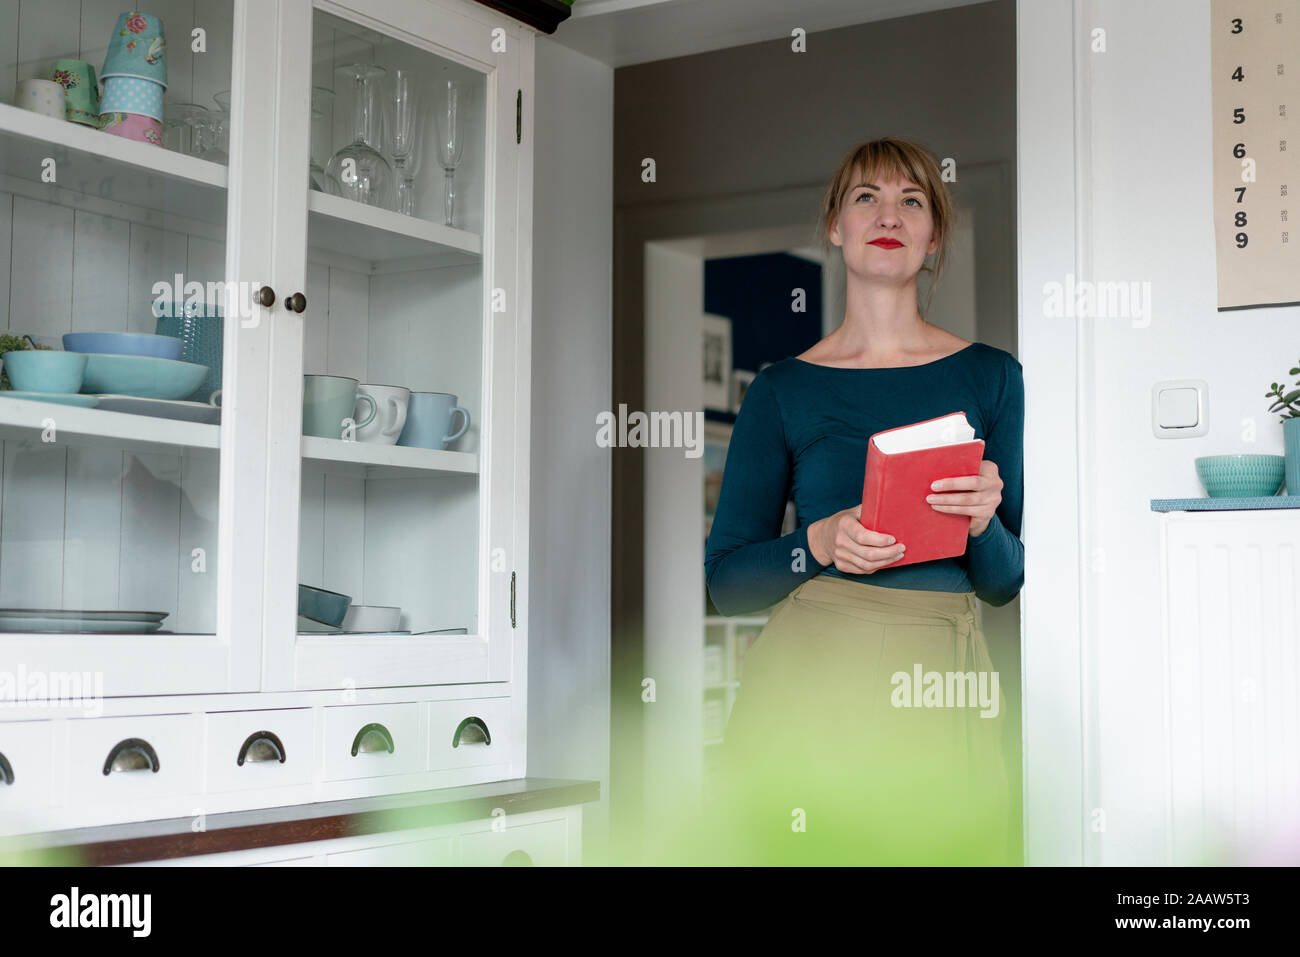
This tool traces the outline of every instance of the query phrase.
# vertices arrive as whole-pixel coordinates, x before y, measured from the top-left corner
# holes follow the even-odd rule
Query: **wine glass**
[[[465,138],[464,124],[458,112],[467,93],[466,84],[449,78],[442,83],[445,93],[442,108],[435,115],[438,138],[438,158],[444,170],[444,195],[445,225],[454,226],[455,198],[454,173],[462,158]]]
[[[178,152],[193,156],[200,156],[204,148],[203,131],[208,124],[210,111],[202,105],[190,103],[170,103],[165,106],[166,114],[165,126],[176,131],[174,135],[168,135],[168,141],[176,143]]]
[[[335,152],[325,167],[326,189],[333,194],[369,205],[389,209],[393,207],[393,172],[391,166],[379,151],[380,142],[379,131],[380,116],[375,95],[375,81],[387,72],[384,67],[368,64],[347,64],[337,70],[354,80],[354,132],[352,142]]]
[[[395,69],[393,73],[392,83],[384,98],[384,112],[385,128],[398,182],[395,208],[397,212],[414,216],[414,193],[415,153],[420,135],[420,101],[412,71],[405,69]]]
[[[219,106],[219,111],[209,115],[209,121],[206,128],[207,136],[203,158],[228,165],[230,160],[228,156],[231,113],[231,91],[227,89],[214,94],[213,99]]]

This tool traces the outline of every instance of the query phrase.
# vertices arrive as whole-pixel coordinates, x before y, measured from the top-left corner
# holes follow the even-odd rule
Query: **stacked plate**
[[[317,634],[325,634],[345,636],[387,635],[402,636],[411,634],[410,630],[395,630],[385,631],[345,629],[341,626],[334,626],[306,616],[298,615],[298,633],[302,635]]]
[[[0,632],[100,633],[135,634],[158,631],[168,612],[148,611],[83,610],[69,609],[62,610],[45,609],[0,608]]]

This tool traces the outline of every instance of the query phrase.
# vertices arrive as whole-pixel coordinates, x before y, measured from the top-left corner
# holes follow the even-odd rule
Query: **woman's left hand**
[[[980,462],[980,475],[956,477],[938,480],[931,486],[936,492],[927,496],[927,500],[937,511],[970,515],[971,521],[969,534],[972,538],[984,532],[1002,499],[1001,492],[1004,484],[999,475],[997,465],[988,459]]]

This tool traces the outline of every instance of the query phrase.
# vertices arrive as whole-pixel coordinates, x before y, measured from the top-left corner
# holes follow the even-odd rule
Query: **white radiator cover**
[[[1300,608],[1296,597],[1300,587],[1300,510],[1167,513],[1161,523],[1163,565],[1166,731],[1169,790],[1167,845],[1171,864],[1236,863],[1296,863],[1300,853]]]

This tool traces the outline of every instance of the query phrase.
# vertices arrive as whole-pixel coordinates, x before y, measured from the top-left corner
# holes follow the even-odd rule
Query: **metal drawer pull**
[[[463,740],[465,744],[480,743],[490,746],[491,742],[490,732],[485,722],[477,716],[470,716],[460,722],[453,736],[452,744],[453,748],[459,747]]]
[[[7,786],[12,786],[15,780],[15,776],[11,765],[3,753],[0,753],[0,784]]]
[[[370,723],[360,729],[354,739],[351,749],[352,756],[356,756],[360,752],[373,752],[386,751],[392,754],[395,750],[394,741],[392,735],[381,723]]]
[[[160,770],[160,764],[156,751],[147,741],[138,738],[124,739],[113,747],[104,763],[103,774],[149,770],[156,773]]]
[[[272,732],[264,730],[255,732],[246,739],[240,749],[237,760],[237,766],[242,766],[247,762],[256,762],[277,761],[283,764],[286,760],[287,755],[281,740]]]

